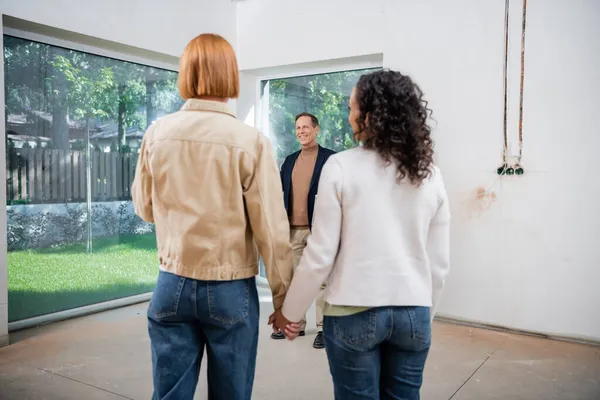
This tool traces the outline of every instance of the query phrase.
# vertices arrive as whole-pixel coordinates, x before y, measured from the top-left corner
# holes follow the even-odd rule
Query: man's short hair
[[[313,127],[315,127],[319,126],[319,122],[317,117],[307,112],[302,112],[295,117],[295,121],[296,123],[299,118],[306,116],[306,117],[310,117]]]
[[[206,96],[225,98],[237,98],[239,94],[239,79],[237,59],[234,51],[229,42],[219,35],[213,34],[201,34],[188,43],[180,60],[178,85],[181,97],[186,100]]]

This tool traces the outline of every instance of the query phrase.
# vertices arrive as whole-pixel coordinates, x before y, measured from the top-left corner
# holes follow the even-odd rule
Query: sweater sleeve
[[[450,210],[446,190],[442,187],[439,207],[430,224],[427,241],[427,252],[431,270],[432,282],[432,298],[431,319],[433,320],[439,304],[439,300],[445,283],[445,280],[450,268]]]
[[[318,195],[315,202],[314,223],[300,262],[294,273],[291,285],[284,302],[282,312],[287,319],[294,322],[301,321],[317,295],[323,282],[327,279],[332,269],[340,245],[342,218],[342,193],[343,177],[341,167],[335,157],[330,157],[323,168],[318,187]]]

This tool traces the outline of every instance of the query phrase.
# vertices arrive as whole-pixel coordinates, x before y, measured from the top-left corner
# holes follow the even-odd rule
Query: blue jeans
[[[252,391],[258,342],[259,304],[255,278],[227,281],[198,281],[161,271],[147,313],[152,356],[154,393],[153,400],[182,400],[193,399],[199,377],[200,366],[205,347],[207,351],[208,398],[212,400],[250,400]]]
[[[325,316],[324,321],[324,340],[334,386],[335,400],[377,400],[381,399],[408,400],[418,400],[426,360],[431,342],[431,332],[430,311],[428,307],[382,307],[368,310],[354,315],[339,317]]]

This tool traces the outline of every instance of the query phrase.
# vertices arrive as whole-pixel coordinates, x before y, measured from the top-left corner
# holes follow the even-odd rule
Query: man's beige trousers
[[[307,228],[291,228],[290,233],[290,238],[293,254],[293,268],[295,269],[298,265],[302,256],[303,251],[307,244],[307,239],[310,234],[310,230]],[[323,327],[323,316],[324,302],[323,297],[325,286],[325,284],[322,284],[321,289],[315,301],[317,331],[322,331]],[[306,326],[306,315],[302,322],[302,330],[305,330]]]

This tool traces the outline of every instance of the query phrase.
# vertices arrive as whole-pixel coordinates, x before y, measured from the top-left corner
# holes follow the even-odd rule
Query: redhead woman
[[[231,45],[219,35],[203,34],[191,40],[180,59],[179,90],[185,104],[180,111],[162,118],[149,128],[143,139],[132,192],[135,211],[144,221],[155,223],[160,271],[147,314],[153,366],[154,400],[192,400],[196,388],[203,354],[206,349],[209,399],[249,400],[252,394],[258,338],[259,304],[255,279],[259,267],[257,247],[264,261],[276,311],[280,309],[292,275],[292,259],[288,220],[283,201],[281,181],[271,145],[265,135],[237,120],[227,106],[227,100],[239,97],[238,61]]]

